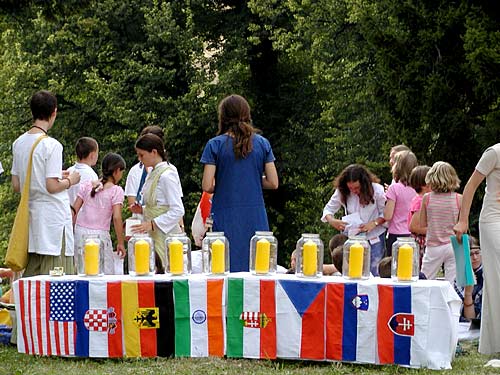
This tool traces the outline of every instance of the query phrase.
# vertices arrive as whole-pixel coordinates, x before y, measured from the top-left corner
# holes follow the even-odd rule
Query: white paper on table
[[[356,212],[342,217],[342,221],[347,222],[348,224],[345,229],[345,230],[348,234],[348,236],[352,236],[356,235],[360,232],[360,228],[359,228],[363,223],[359,214],[359,212]]]

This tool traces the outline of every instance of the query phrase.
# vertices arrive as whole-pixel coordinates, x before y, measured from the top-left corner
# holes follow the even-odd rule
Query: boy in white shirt
[[[68,168],[68,172],[78,171],[80,175],[80,183],[73,185],[68,189],[68,194],[71,206],[73,206],[78,194],[80,184],[86,181],[93,181],[98,180],[98,174],[91,168],[97,164],[99,149],[97,141],[90,137],[83,137],[78,139],[75,146],[75,150],[78,160],[72,167]]]

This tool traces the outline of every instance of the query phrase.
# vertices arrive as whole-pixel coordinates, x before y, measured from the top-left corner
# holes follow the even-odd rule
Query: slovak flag
[[[430,288],[413,288],[409,285],[378,285],[379,301],[379,310],[377,319],[378,353],[380,364],[395,364],[411,366],[429,366],[428,362],[429,355],[424,351],[428,346],[426,341],[432,337],[429,333],[429,304],[433,302],[430,293]]]
[[[324,360],[325,356],[325,302],[326,290],[325,283],[320,282],[288,280],[280,280],[276,282],[276,318],[277,340],[277,357],[282,358],[298,358],[305,359]]]
[[[326,312],[326,358],[330,360],[376,363],[376,328],[374,324],[376,320],[378,307],[378,295],[376,285],[365,283],[349,283],[327,283]]]

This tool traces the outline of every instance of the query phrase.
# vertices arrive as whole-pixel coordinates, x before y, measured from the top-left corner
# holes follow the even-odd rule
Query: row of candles
[[[271,275],[276,273],[278,242],[271,232],[256,232],[250,242],[250,272],[256,275]],[[350,279],[365,279],[370,277],[370,245],[366,238],[361,236],[355,236],[348,239],[344,245],[342,275]],[[297,250],[296,275],[303,277],[322,277],[324,247],[318,234],[303,234],[297,243]],[[206,274],[223,275],[229,273],[229,242],[222,232],[209,232],[202,244],[202,272]],[[397,238],[393,246],[392,277],[394,281],[414,281],[418,279],[418,264],[419,258],[417,245],[413,238]],[[179,275],[187,275],[191,273],[191,242],[184,232],[166,237],[166,273],[174,276]],[[130,239],[128,248],[129,272],[132,276],[151,275],[155,273],[154,250],[154,245],[152,240],[148,235],[135,235]],[[78,274],[92,276],[103,274],[103,254],[99,238],[94,236],[89,236],[85,241],[83,248],[77,252],[77,266]]]

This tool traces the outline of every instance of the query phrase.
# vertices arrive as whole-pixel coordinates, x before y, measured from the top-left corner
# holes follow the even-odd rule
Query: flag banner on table
[[[429,318],[430,290],[425,288],[413,288],[409,285],[397,285],[393,286],[387,285],[378,285],[379,303],[377,323],[377,337],[379,364],[395,364],[413,366],[426,366],[428,355],[425,351],[427,345],[428,325]]]
[[[237,278],[228,278],[227,335],[227,356],[239,358],[257,358],[276,359],[276,318],[275,281],[256,278],[241,279]]]
[[[175,310],[175,357],[193,357],[224,356],[225,306],[224,279],[201,279],[175,280],[173,285]]]
[[[141,357],[172,356],[174,352],[175,330],[173,300],[173,285],[171,281],[135,280],[133,281],[121,281],[122,309],[123,332],[124,342],[124,353],[126,357]]]
[[[326,293],[325,283],[309,281],[279,280],[276,286],[276,316],[277,338],[277,356],[280,358],[295,358],[320,360],[325,359],[325,297]]]
[[[123,349],[121,311],[122,302],[121,291],[121,281],[111,282],[100,279],[92,279],[86,280],[76,281],[76,301],[75,310],[77,325],[76,346],[75,355],[85,357],[123,357]]]
[[[376,285],[368,285],[353,283],[327,284],[326,309],[326,358],[330,360],[345,361],[353,361],[371,363],[376,363],[377,356],[376,349],[376,327],[374,323],[377,319],[378,303],[378,293]]]
[[[17,343],[19,352],[23,353],[40,355],[75,356],[75,339],[76,333],[75,310],[75,295],[76,281],[40,281],[20,279],[15,290],[15,300],[23,302],[17,304],[18,308],[16,309],[18,329]]]

